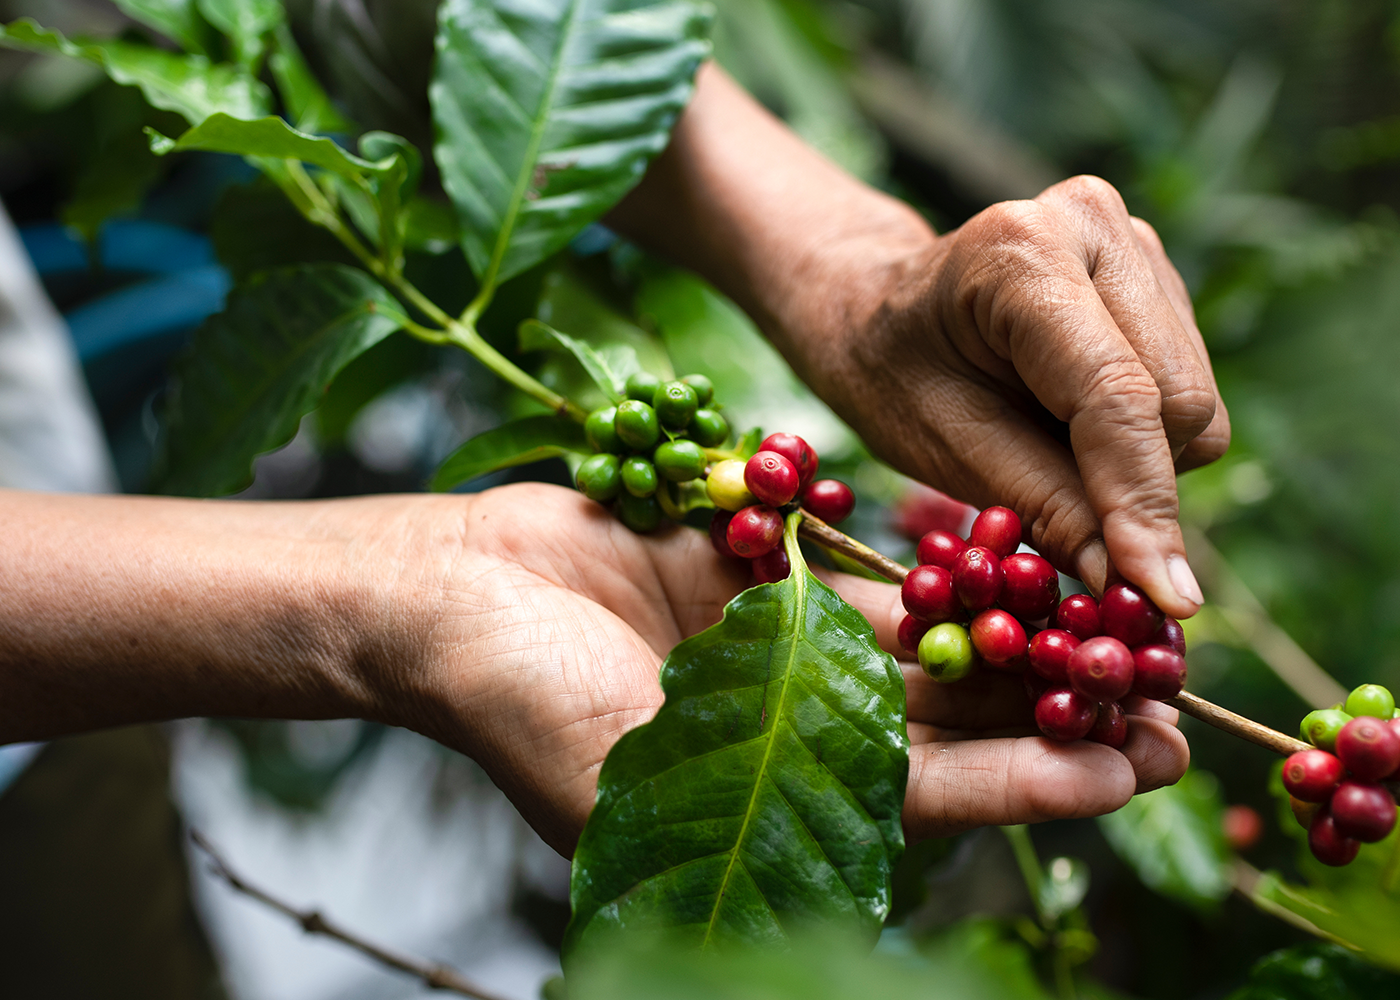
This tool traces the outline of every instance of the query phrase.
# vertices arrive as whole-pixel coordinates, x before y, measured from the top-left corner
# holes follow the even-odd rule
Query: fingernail
[[[1096,594],[1102,594],[1105,587],[1108,569],[1108,553],[1103,540],[1095,539],[1082,548],[1077,560],[1077,565],[1080,579]]]
[[[1198,605],[1204,605],[1204,597],[1197,581],[1190,567],[1185,558],[1179,555],[1172,555],[1167,560],[1168,575],[1176,591],[1181,597]]]

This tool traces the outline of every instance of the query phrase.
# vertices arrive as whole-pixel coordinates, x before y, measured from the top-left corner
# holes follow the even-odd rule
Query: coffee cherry
[[[934,626],[906,614],[899,624],[897,633],[898,641],[902,649],[912,655],[916,655],[921,638]]]
[[[1060,600],[1058,575],[1050,563],[1039,555],[1027,553],[1011,554],[1002,560],[1001,564],[1005,577],[1005,583],[998,600],[1000,606],[1014,615],[1028,621],[1035,621],[1046,618],[1055,611]]]
[[[1346,713],[1337,709],[1323,709],[1310,712],[1303,718],[1300,729],[1302,738],[1316,747],[1334,753],[1337,737],[1341,730],[1352,718]]]
[[[760,446],[760,451],[770,451],[778,453],[789,460],[798,472],[801,485],[806,485],[814,478],[819,462],[816,452],[799,436],[786,433],[775,433],[768,436]]]
[[[718,462],[712,467],[706,480],[706,494],[717,508],[734,512],[757,503],[757,498],[750,492],[745,484],[744,477],[746,462],[737,458]]]
[[[1335,740],[1335,752],[1344,767],[1356,778],[1363,781],[1375,781],[1386,777],[1400,767],[1400,740],[1387,723],[1372,717],[1363,716],[1354,718],[1342,727]]]
[[[645,533],[655,530],[662,521],[662,512],[654,496],[638,497],[624,491],[618,498],[618,514],[623,523],[636,532]]]
[[[660,425],[654,409],[647,403],[635,400],[628,400],[618,405],[615,423],[616,431],[622,443],[629,448],[639,451],[648,451],[656,445],[660,435]]]
[[[1098,605],[1093,597],[1085,594],[1075,594],[1067,597],[1060,603],[1051,622],[1052,627],[1067,631],[1082,641],[1102,634]]]
[[[907,612],[919,620],[935,624],[952,620],[960,615],[961,607],[954,594],[952,574],[938,567],[930,566],[919,566],[909,572],[901,586],[901,597]]]
[[[748,460],[745,469],[745,485],[762,502],[775,507],[780,507],[790,502],[796,494],[800,484],[797,470],[787,458],[775,452],[761,450]]]
[[[1283,784],[1293,798],[1310,803],[1326,803],[1346,775],[1341,761],[1331,753],[1316,749],[1293,753],[1285,762],[1282,774]]]
[[[590,445],[598,452],[618,453],[627,450],[622,444],[615,428],[616,406],[607,406],[594,410],[587,418],[585,424],[585,435]]]
[[[808,511],[828,524],[837,524],[850,515],[856,503],[854,493],[847,485],[837,480],[826,479],[813,481],[803,488],[801,494],[801,505]]]
[[[1048,629],[1040,632],[1031,638],[1028,647],[1029,662],[1034,672],[1046,679],[1061,685],[1068,685],[1067,669],[1070,656],[1080,644],[1080,640],[1067,631],[1056,629]]]
[[[941,683],[951,683],[961,679],[971,672],[974,661],[973,648],[966,629],[955,623],[948,622],[933,626],[920,640],[917,651],[919,663],[929,677]]]
[[[704,474],[706,459],[703,449],[693,441],[682,439],[664,442],[656,448],[653,457],[656,467],[663,477],[674,482],[685,482],[699,478]]]
[[[1103,633],[1119,640],[1129,646],[1136,646],[1144,643],[1164,624],[1164,616],[1152,601],[1137,587],[1127,584],[1115,584],[1107,589],[1099,603],[1099,613]]]
[[[728,525],[727,540],[731,549],[735,554],[745,558],[754,559],[771,552],[782,542],[783,518],[774,508],[763,505],[753,505],[736,512]]]
[[[1354,689],[1346,699],[1344,710],[1353,717],[1368,716],[1383,720],[1389,720],[1394,716],[1396,707],[1395,699],[1387,688],[1376,684],[1365,684]]]
[[[1330,813],[1325,809],[1318,809],[1309,828],[1308,841],[1310,849],[1315,858],[1327,866],[1340,867],[1350,864],[1355,858],[1360,846],[1359,841],[1345,836],[1338,830]]]
[[[1184,657],[1186,653],[1186,645],[1184,629],[1176,619],[1166,616],[1161,627],[1157,631],[1147,642],[1151,645],[1164,645],[1169,646]]]
[[[1020,544],[1022,535],[1022,526],[1019,518],[1014,511],[1004,507],[990,507],[980,512],[974,521],[969,537],[971,545],[990,549],[1000,559],[1004,559],[1014,553]]]
[[[1174,697],[1183,690],[1187,675],[1187,666],[1184,657],[1173,648],[1163,645],[1139,646],[1132,651],[1134,674],[1132,691],[1140,696],[1159,701]]]
[[[1098,715],[1098,706],[1094,700],[1070,688],[1051,688],[1041,695],[1035,706],[1035,717],[1038,728],[1046,737],[1061,742],[1069,742],[1084,738],[1093,727]]]
[[[1121,749],[1126,742],[1128,734],[1127,716],[1120,704],[1114,700],[1099,705],[1096,720],[1085,738],[1090,741],[1100,743],[1115,749]]]
[[[917,560],[919,564],[927,564],[939,566],[950,571],[954,568],[957,559],[968,547],[967,543],[953,532],[941,529],[934,529],[923,535],[918,544],[917,551]]]
[[[577,488],[591,499],[602,502],[607,502],[618,496],[622,488],[619,459],[616,455],[606,454],[596,454],[584,460],[579,467],[576,476]]]
[[[1323,811],[1323,806],[1317,803],[1305,802],[1290,795],[1289,802],[1290,809],[1296,821],[1303,829],[1309,830],[1319,811]]]
[[[1237,804],[1226,808],[1222,816],[1221,826],[1225,839],[1234,850],[1242,852],[1254,846],[1261,838],[1264,832],[1264,824],[1258,812],[1250,806]]]
[[[649,372],[639,371],[628,377],[625,384],[625,394],[629,399],[641,401],[650,404],[653,400],[662,380]]]
[[[656,466],[643,456],[630,456],[621,462],[621,476],[623,487],[634,496],[652,496],[658,487],[658,476]]]
[[[1025,654],[1027,650],[1026,632],[1018,620],[1009,613],[1000,609],[990,609],[979,614],[973,619],[969,627],[970,637],[974,648],[990,666],[1006,667]],[[931,571],[944,572],[934,567],[920,567]]]
[[[1051,682],[1033,671],[1023,671],[1021,675],[1025,692],[1029,701],[1034,705],[1044,693],[1052,688],[1061,687],[1066,685]]]
[[[1332,796],[1328,808],[1339,833],[1363,843],[1374,843],[1384,839],[1394,827],[1396,820],[1396,803],[1388,791],[1381,785],[1352,780],[1348,780],[1341,783]]]
[[[692,387],[681,381],[669,381],[659,386],[653,397],[653,406],[663,427],[673,431],[683,431],[688,425],[699,407],[697,393]]]
[[[791,572],[790,562],[784,548],[781,546],[764,555],[751,561],[753,572],[756,581],[761,584],[776,583],[788,578]]]
[[[967,549],[959,556],[952,572],[955,591],[964,607],[973,612],[984,610],[996,603],[1004,584],[1004,575],[998,558],[991,550],[984,547],[975,546]]]
[[[1107,636],[1100,636],[1082,642],[1072,653],[1067,664],[1067,673],[1071,687],[1094,701],[1109,701],[1121,699],[1133,688],[1134,666],[1132,654],[1121,641]]]
[[[718,554],[727,558],[737,559],[741,558],[729,547],[727,536],[728,527],[733,515],[732,511],[716,510],[710,521],[709,535],[712,546]]]
[[[695,373],[683,376],[680,380],[692,388],[696,392],[699,407],[708,407],[713,398],[714,388],[712,381],[706,375]]]
[[[699,409],[691,420],[688,430],[690,437],[703,447],[710,448],[720,446],[729,437],[730,427],[724,416],[717,411],[709,409]]]

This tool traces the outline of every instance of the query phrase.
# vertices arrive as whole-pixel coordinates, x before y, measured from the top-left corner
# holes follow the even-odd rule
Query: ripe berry
[[[799,436],[782,432],[769,435],[760,446],[760,451],[770,451],[778,453],[789,460],[798,472],[801,485],[805,485],[812,480],[817,470],[819,462],[816,452]]]
[[[934,529],[922,536],[917,547],[917,560],[919,564],[929,564],[939,566],[950,571],[954,568],[957,559],[968,547],[967,543],[951,531],[940,529]]]
[[[899,626],[897,634],[899,643],[902,649],[912,655],[916,655],[920,641],[923,637],[933,626],[929,623],[923,622],[906,613]]]
[[[1024,689],[1028,699],[1032,704],[1036,703],[1044,693],[1054,687],[1061,687],[1065,685],[1053,683],[1033,671],[1022,671],[1022,675]]]
[[[714,389],[712,381],[705,375],[696,373],[683,376],[681,380],[696,392],[699,407],[707,407],[713,399]]]
[[[1139,646],[1132,651],[1134,674],[1132,689],[1135,693],[1147,698],[1159,701],[1174,697],[1183,689],[1187,674],[1187,666],[1184,657],[1171,647],[1162,645]]]
[[[1080,640],[1067,631],[1056,629],[1048,629],[1040,632],[1031,638],[1028,647],[1029,662],[1033,670],[1042,677],[1062,685],[1068,685],[1067,667],[1071,655],[1080,644]]]
[[[753,505],[735,513],[727,528],[727,540],[732,551],[743,558],[755,559],[772,551],[781,543],[783,531],[783,518],[774,508],[762,505]]]
[[[1039,555],[1026,553],[1008,555],[1000,562],[1006,579],[998,601],[1001,607],[1018,617],[1030,621],[1043,620],[1055,611],[1060,600],[1058,575],[1050,563]]]
[[[985,547],[1003,559],[1015,552],[1021,541],[1022,527],[1020,520],[1014,511],[1004,507],[990,507],[980,512],[972,525],[969,540],[972,545]]]
[[[974,660],[973,649],[967,630],[960,625],[950,622],[933,626],[920,640],[917,652],[919,663],[929,677],[943,683],[951,683],[961,679],[971,672]]]
[[[1071,687],[1094,701],[1108,701],[1120,699],[1132,689],[1134,674],[1133,655],[1121,641],[1107,636],[1100,636],[1082,642],[1073,652],[1068,661],[1067,672]]]
[[[653,406],[663,427],[673,431],[682,431],[688,426],[699,406],[697,393],[692,387],[681,381],[669,381],[659,386],[653,397]]]
[[[657,470],[668,480],[675,482],[685,482],[699,478],[704,474],[706,459],[703,449],[693,441],[682,439],[664,442],[656,448],[653,457]]]
[[[1085,738],[1092,742],[1100,743],[1115,749],[1121,749],[1125,743],[1128,735],[1127,715],[1117,701],[1111,701],[1099,705],[1096,720]]]
[[[976,546],[966,549],[958,558],[952,572],[955,590],[963,606],[973,612],[984,610],[992,606],[1000,595],[1004,582],[1004,577],[999,558],[988,548]]]
[[[1335,743],[1335,752],[1342,764],[1354,777],[1363,781],[1374,781],[1384,778],[1400,767],[1400,740],[1387,723],[1375,718],[1363,716],[1348,721],[1338,733]]]
[[[1384,839],[1396,823],[1396,802],[1382,785],[1346,780],[1334,792],[1328,807],[1339,833],[1364,843],[1374,843]]]
[[[1237,804],[1226,808],[1222,817],[1222,831],[1227,842],[1235,851],[1244,851],[1255,845],[1261,838],[1264,832],[1264,824],[1258,812],[1250,806]]]
[[[761,450],[749,459],[745,467],[745,485],[761,502],[777,507],[787,504],[794,498],[800,485],[798,472],[789,460],[777,452]]]
[[[1000,667],[1011,665],[1027,652],[1027,640],[1024,628],[1010,613],[999,609],[992,609],[979,613],[968,626],[973,647],[989,665]],[[926,568],[937,571],[935,567]]]
[[[1353,717],[1368,716],[1383,720],[1390,720],[1394,714],[1396,706],[1394,697],[1388,689],[1380,685],[1372,684],[1365,684],[1354,689],[1346,699],[1344,710]]]
[[[803,508],[830,525],[841,522],[850,515],[856,502],[854,494],[847,485],[837,480],[815,480],[802,489],[801,501]]]
[[[658,487],[658,477],[657,468],[647,458],[640,456],[631,456],[622,461],[620,471],[623,487],[634,496],[652,496]]]
[[[1346,713],[1337,709],[1322,709],[1312,711],[1305,716],[1300,726],[1302,738],[1317,747],[1330,752],[1335,752],[1336,739],[1341,730],[1352,718]]]
[[[736,559],[741,558],[728,545],[727,534],[729,523],[733,516],[732,512],[717,509],[711,519],[709,530],[709,535],[711,543],[716,552],[723,556]]]
[[[1285,762],[1282,774],[1283,784],[1293,798],[1310,803],[1326,803],[1346,775],[1341,761],[1334,755],[1322,750],[1310,749],[1292,754]]]
[[[791,571],[790,563],[784,548],[780,546],[765,555],[752,560],[753,573],[756,581],[761,584],[775,583],[787,579]]]
[[[661,379],[653,374],[643,371],[639,371],[628,377],[625,384],[625,393],[629,399],[641,401],[650,404],[654,398],[657,390],[661,384]]]
[[[637,497],[623,491],[618,499],[618,514],[623,523],[637,533],[646,533],[656,529],[662,521],[662,512],[654,497]]]
[[[746,464],[743,460],[732,459],[719,462],[712,467],[706,480],[706,494],[717,508],[734,512],[757,503],[757,499],[748,489],[744,481],[744,475]]]
[[[1059,742],[1069,742],[1084,738],[1093,727],[1098,715],[1098,706],[1094,700],[1072,689],[1060,687],[1051,689],[1042,694],[1035,707],[1036,724],[1044,735]]]
[[[616,406],[605,406],[590,413],[585,423],[585,436],[595,451],[618,453],[626,450],[618,437],[615,425],[616,415]]]
[[[628,400],[618,405],[615,421],[616,430],[621,442],[629,448],[639,451],[648,451],[656,445],[660,435],[660,426],[655,410],[647,403],[635,400]]]
[[[1325,809],[1319,809],[1315,816],[1309,829],[1308,841],[1311,852],[1323,864],[1335,867],[1345,866],[1355,859],[1360,846],[1359,841],[1345,836],[1338,830],[1330,813]]]
[[[724,416],[715,410],[701,409],[696,412],[689,425],[688,430],[690,437],[703,447],[709,448],[719,446],[729,437],[730,427]]]
[[[1186,653],[1186,644],[1184,630],[1179,621],[1166,615],[1161,626],[1157,631],[1147,642],[1152,645],[1164,645],[1169,646],[1184,657]]]
[[[1067,597],[1061,602],[1055,614],[1054,627],[1067,631],[1082,641],[1102,634],[1098,604],[1091,596],[1079,594]]]
[[[602,502],[607,502],[618,496],[622,489],[619,458],[615,455],[609,454],[595,454],[584,461],[579,467],[576,477],[577,488],[591,499]]]
[[[1115,584],[1107,589],[1099,603],[1100,620],[1104,634],[1118,639],[1129,646],[1136,646],[1145,643],[1164,624],[1164,616],[1156,606],[1139,588],[1126,584]]]
[[[948,571],[932,566],[919,566],[908,573],[901,587],[901,597],[907,612],[919,620],[935,624],[952,620],[957,617],[961,609],[953,590],[953,577]]]

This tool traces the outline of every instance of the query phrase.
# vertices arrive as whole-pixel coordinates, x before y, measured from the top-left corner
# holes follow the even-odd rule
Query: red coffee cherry
[[[1338,830],[1331,815],[1327,809],[1319,809],[1313,819],[1309,828],[1308,841],[1311,852],[1321,863],[1335,867],[1345,866],[1355,859],[1360,846],[1359,841],[1345,836]]]
[[[1036,704],[1035,715],[1037,725],[1044,735],[1059,742],[1069,742],[1084,738],[1091,730],[1097,718],[1098,707],[1094,700],[1070,688],[1052,688],[1041,695]]]
[[[1096,701],[1109,701],[1121,699],[1133,688],[1134,666],[1132,654],[1122,642],[1106,635],[1083,641],[1073,652],[1068,660],[1067,673],[1071,686],[1080,693]]]
[[[1068,685],[1067,669],[1070,656],[1080,644],[1080,640],[1067,631],[1056,629],[1048,629],[1040,632],[1030,639],[1028,647],[1029,661],[1033,671],[1044,678],[1062,685]]]
[[[999,597],[1005,581],[999,558],[988,548],[975,546],[967,549],[959,556],[953,570],[954,587],[961,603],[970,611],[977,612],[991,607]]]
[[[1061,684],[1053,683],[1033,671],[1024,671],[1021,675],[1023,679],[1024,688],[1030,703],[1035,704],[1044,693],[1052,688],[1065,686]]]
[[[719,554],[728,558],[740,558],[729,546],[727,538],[728,525],[733,516],[731,512],[717,509],[711,519],[709,530],[709,535],[712,546]]]
[[[1164,622],[1164,615],[1149,598],[1137,587],[1127,584],[1115,584],[1107,589],[1099,603],[1100,618],[1103,632],[1131,646],[1143,644],[1154,635]]]
[[[773,451],[759,451],[746,463],[744,475],[745,485],[761,502],[774,507],[780,507],[790,502],[796,495],[800,484],[797,470],[787,458]]]
[[[1242,852],[1255,845],[1261,838],[1264,832],[1264,823],[1258,812],[1250,806],[1237,804],[1227,807],[1222,817],[1222,830],[1226,840],[1234,850]]]
[[[1079,594],[1066,597],[1060,604],[1055,614],[1053,627],[1067,631],[1082,641],[1102,634],[1098,603],[1091,596]]]
[[[1004,507],[991,507],[982,511],[973,522],[969,538],[971,545],[988,548],[1000,558],[1004,559],[1014,553],[1021,542],[1022,526],[1019,518],[1014,511]]]
[[[1375,781],[1390,775],[1400,764],[1400,739],[1387,723],[1373,717],[1361,716],[1346,723],[1337,735],[1335,751],[1343,766],[1356,778],[1363,781]]]
[[[1305,802],[1316,803],[1326,803],[1346,775],[1340,759],[1327,752],[1316,748],[1294,753],[1286,760],[1282,775],[1283,782],[1291,797]]]
[[[932,623],[923,622],[910,615],[906,614],[898,628],[897,635],[900,646],[911,655],[917,655],[919,642],[927,631],[933,627]]]
[[[801,503],[805,509],[828,524],[836,524],[846,519],[852,513],[856,500],[853,491],[845,484],[837,480],[828,479],[811,482],[801,490]]]
[[[1127,717],[1119,702],[1111,701],[1100,705],[1095,723],[1086,736],[1086,740],[1103,744],[1120,750],[1125,743],[1128,735]]]
[[[1132,652],[1134,675],[1132,689],[1135,693],[1147,698],[1160,701],[1176,696],[1184,687],[1187,675],[1187,666],[1184,657],[1173,648],[1163,645],[1138,646]]]
[[[752,505],[735,513],[729,523],[726,536],[730,549],[738,556],[749,559],[755,559],[772,551],[781,543],[783,532],[783,518],[775,508],[763,505]]]
[[[1006,580],[998,600],[1000,606],[1014,615],[1028,621],[1044,620],[1055,611],[1059,602],[1059,584],[1058,575],[1050,563],[1039,555],[1028,553],[1019,553],[1007,556],[1000,562]]]
[[[1396,802],[1382,785],[1348,780],[1341,783],[1332,796],[1328,808],[1340,834],[1365,843],[1374,843],[1384,839],[1394,827],[1396,820]]]
[[[755,580],[760,584],[775,583],[787,579],[791,571],[790,562],[784,548],[779,546],[768,553],[752,560],[751,564]]]
[[[1186,653],[1186,644],[1184,630],[1179,621],[1166,615],[1161,626],[1157,631],[1148,641],[1150,645],[1164,645],[1169,646],[1184,657]]]
[[[780,432],[769,435],[760,446],[760,451],[772,451],[785,457],[794,467],[800,476],[800,485],[805,485],[812,481],[819,464],[817,453],[799,436],[787,433]]]
[[[934,529],[925,534],[920,540],[917,547],[917,563],[935,565],[951,571],[954,567],[959,556],[968,548],[968,544],[953,532],[941,529]]]
[[[970,622],[969,632],[973,647],[990,666],[1007,667],[1027,652],[1027,641],[1024,629],[1017,619],[1004,610],[990,609],[979,614]]]
[[[953,576],[948,571],[936,566],[918,566],[909,572],[901,588],[901,595],[906,611],[916,619],[933,624],[951,621],[959,615],[961,608],[954,592]]]

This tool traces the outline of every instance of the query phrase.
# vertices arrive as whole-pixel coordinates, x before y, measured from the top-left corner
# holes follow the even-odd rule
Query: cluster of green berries
[[[585,435],[596,453],[581,463],[576,476],[577,488],[591,499],[614,506],[617,516],[632,530],[649,533],[660,525],[664,512],[656,496],[666,483],[683,483],[704,477],[707,466],[706,449],[721,446],[731,434],[727,420],[711,405],[714,393],[712,381],[700,374],[688,375],[678,380],[664,381],[648,372],[637,372],[628,378],[625,388],[627,400],[595,410],[586,418]]]

